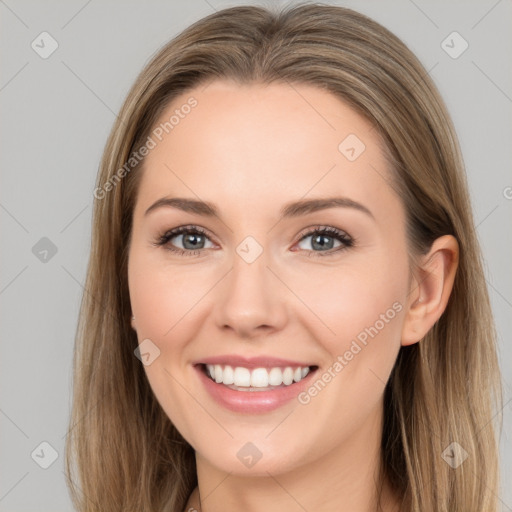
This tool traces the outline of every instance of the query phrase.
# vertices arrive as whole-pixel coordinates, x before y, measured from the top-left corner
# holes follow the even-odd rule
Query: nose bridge
[[[240,334],[249,335],[253,330],[263,327],[276,329],[281,328],[285,318],[282,291],[278,290],[279,284],[268,267],[272,265],[269,251],[253,237],[248,236],[236,247],[232,262],[232,269],[226,277],[223,293],[216,304],[219,327],[229,326]]]

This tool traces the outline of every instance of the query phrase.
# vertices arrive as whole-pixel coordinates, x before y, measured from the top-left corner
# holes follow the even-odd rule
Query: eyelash
[[[309,257],[327,257],[332,256],[355,245],[355,239],[334,227],[326,226],[318,226],[301,234],[297,242],[298,243],[309,236],[317,234],[321,235],[325,235],[336,238],[345,245],[327,251],[307,251]],[[161,246],[168,250],[181,256],[200,256],[202,251],[207,249],[190,250],[175,248],[170,245],[167,246],[168,242],[173,238],[181,234],[199,234],[210,238],[205,230],[197,226],[194,225],[190,226],[182,226],[166,232],[159,236],[153,244],[159,247]]]

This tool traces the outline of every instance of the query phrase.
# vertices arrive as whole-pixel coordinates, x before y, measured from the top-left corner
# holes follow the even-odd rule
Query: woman
[[[501,398],[494,328],[458,141],[442,99],[418,59],[388,30],[359,13],[340,7],[306,3],[276,13],[258,6],[224,9],[195,23],[160,50],[142,72],[127,97],[106,146],[97,182],[91,253],[76,342],[74,399],[67,453],[68,480],[77,510],[182,511],[186,510],[443,511],[496,511],[499,477],[493,413]]]

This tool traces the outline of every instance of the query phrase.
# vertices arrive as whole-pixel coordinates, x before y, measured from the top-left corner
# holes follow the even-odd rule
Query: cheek
[[[186,323],[186,316],[200,300],[208,283],[205,280],[206,276],[201,276],[199,272],[194,272],[193,268],[186,269],[179,266],[168,266],[155,259],[134,254],[129,264],[129,278],[130,300],[136,320],[138,335],[162,340],[172,337],[174,331]]]
[[[348,272],[333,273],[330,280],[325,280],[320,287],[314,287],[314,293],[309,292],[310,306],[322,319],[310,322],[309,326],[316,341],[322,345],[328,355],[317,377],[299,398],[299,402],[304,405],[304,413],[307,417],[319,419],[314,428],[316,436],[322,437],[326,444],[351,435],[363,426],[380,401],[400,347],[400,337],[404,312],[403,298],[406,275],[387,273],[385,264],[378,270],[368,266],[357,271],[354,267]]]
[[[314,330],[314,338],[321,340],[333,357],[348,349],[352,340],[359,339],[364,345],[365,339],[371,339],[378,334],[381,339],[396,339],[399,334],[401,326],[400,312],[403,308],[403,299],[407,284],[406,266],[392,264],[391,258],[383,254],[361,261],[347,260],[339,265],[317,269],[314,273],[310,270],[286,275],[285,281],[293,283],[293,291],[302,301],[306,307],[301,314],[302,322],[309,318],[308,324],[310,329]]]
[[[351,414],[364,416],[379,398],[388,379],[399,351],[404,312],[404,298],[407,287],[407,255],[383,253],[348,265],[348,260],[337,268],[332,268],[323,275],[318,272],[313,282],[310,274],[297,282],[297,294],[307,298],[307,305],[315,314],[306,313],[301,317],[304,325],[306,316],[311,319],[308,324],[313,336],[323,347],[328,355],[325,361],[325,367],[319,377],[326,385],[327,390],[321,392],[323,398],[317,401],[315,397],[318,390],[311,389],[311,396],[304,396],[304,402],[315,401],[315,414],[321,414],[324,402],[340,405],[343,412],[338,421],[343,422],[344,415]],[[317,389],[323,389],[323,384],[319,383]]]
[[[170,268],[141,251],[133,251],[130,256],[128,271],[130,298],[133,314],[137,317],[135,321],[139,345],[149,339],[159,351],[158,355],[153,357],[151,363],[143,366],[146,376],[156,398],[167,415],[182,434],[190,441],[195,442],[190,436],[190,427],[194,422],[194,418],[189,416],[190,406],[190,396],[183,391],[182,384],[192,378],[187,372],[192,371],[187,366],[187,340],[194,336],[193,328],[197,328],[197,323],[193,321],[193,308],[205,290],[197,287],[199,276],[189,271],[182,272],[176,266]],[[156,349],[150,344],[153,355]]]

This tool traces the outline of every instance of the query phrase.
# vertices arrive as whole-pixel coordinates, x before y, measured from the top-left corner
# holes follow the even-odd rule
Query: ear
[[[134,330],[136,330],[135,323],[135,316],[131,316],[131,325]]]
[[[459,259],[459,246],[457,240],[452,235],[444,235],[434,241],[428,254],[421,256],[419,265],[412,279],[408,297],[406,315],[402,331],[402,340],[401,344],[405,346],[413,344],[421,340],[433,326],[445,310],[452,290]]]

